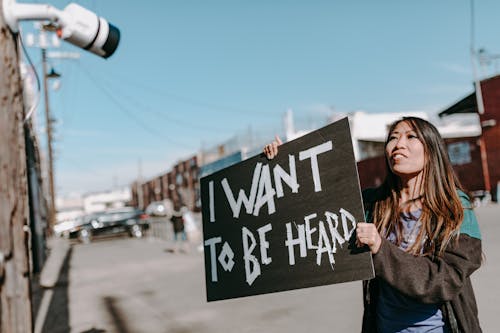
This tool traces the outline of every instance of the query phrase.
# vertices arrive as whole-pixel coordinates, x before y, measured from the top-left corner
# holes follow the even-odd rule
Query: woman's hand
[[[372,253],[372,254],[376,254],[379,250],[381,245],[382,239],[374,224],[370,223],[361,222],[357,223],[356,230],[357,241],[359,245],[368,245]]]
[[[271,143],[266,145],[263,150],[264,153],[268,159],[273,159],[278,153],[278,146],[282,144],[282,142],[280,138],[276,135],[275,137],[275,141],[274,141]]]

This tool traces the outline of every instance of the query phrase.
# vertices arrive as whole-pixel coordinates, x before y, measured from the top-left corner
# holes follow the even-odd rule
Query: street
[[[116,238],[96,241],[90,244],[76,244],[72,246],[62,270],[58,284],[53,290],[53,295],[43,328],[43,332],[118,332],[122,333],[133,332],[282,332],[359,332],[361,324],[362,304],[361,281],[209,303],[206,302],[203,257],[194,244],[188,253],[173,253],[169,250],[171,242],[150,237],[142,239]],[[498,309],[496,302],[500,297],[500,290],[495,283],[500,273],[500,245],[495,239],[500,233],[500,225],[495,217],[500,213],[499,204],[476,209],[482,231],[485,259],[483,267],[472,276],[478,302],[480,319],[484,332],[495,332]]]

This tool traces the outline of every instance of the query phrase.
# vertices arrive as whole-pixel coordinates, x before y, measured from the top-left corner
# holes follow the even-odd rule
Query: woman
[[[468,197],[462,190],[449,161],[443,140],[435,127],[423,119],[412,117],[404,117],[391,125],[385,145],[387,175],[384,182],[379,188],[362,191],[367,223],[357,223],[356,235],[358,244],[368,246],[372,254],[376,278],[363,282],[364,300],[364,310],[362,332],[481,332],[470,276],[480,266],[482,255],[479,228]],[[266,146],[263,152],[271,159],[278,153],[279,138],[274,142]]]

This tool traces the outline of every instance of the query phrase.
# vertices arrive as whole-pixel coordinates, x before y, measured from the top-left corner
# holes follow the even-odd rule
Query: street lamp
[[[57,73],[52,66],[51,69],[49,73],[47,74],[47,78],[52,78],[56,79],[61,77],[61,74]]]

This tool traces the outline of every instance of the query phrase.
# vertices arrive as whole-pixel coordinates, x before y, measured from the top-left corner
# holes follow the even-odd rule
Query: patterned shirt
[[[445,327],[442,313],[440,309],[440,304],[424,304],[401,293],[392,287],[384,281],[380,281],[380,293],[377,306],[377,326],[378,332],[405,333],[421,333],[425,332],[440,333],[446,333],[450,331]],[[404,251],[414,243],[419,232],[421,225],[419,219],[421,215],[421,209],[410,213],[402,213],[401,216],[403,238],[399,248]],[[388,237],[389,242],[396,243],[397,238],[395,233],[391,233]]]

